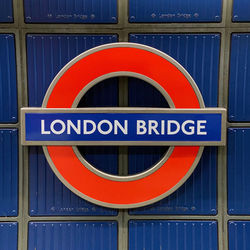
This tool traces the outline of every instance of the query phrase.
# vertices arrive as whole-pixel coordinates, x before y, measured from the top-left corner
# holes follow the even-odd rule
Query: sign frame
[[[76,145],[103,145],[126,146],[132,145],[137,146],[141,146],[145,145],[150,146],[178,146],[189,145],[196,146],[194,145],[203,146],[205,145],[210,146],[221,146],[225,145],[226,141],[226,110],[222,108],[215,108],[193,109],[179,109],[157,108],[127,108],[124,107],[120,108],[73,108],[69,109],[57,108],[53,109],[39,108],[21,108],[21,122],[22,126],[21,135],[21,141],[23,145]],[[32,141],[26,140],[26,130],[25,115],[30,113],[48,114],[51,113],[98,113],[103,114],[107,113],[111,114],[120,113],[139,113],[148,114],[152,113],[167,114],[178,114],[182,113],[203,114],[221,114],[221,141],[37,141]]]

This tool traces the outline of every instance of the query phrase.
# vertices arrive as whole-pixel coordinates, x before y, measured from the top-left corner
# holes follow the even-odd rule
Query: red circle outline
[[[149,77],[160,85],[168,94],[172,100],[176,108],[201,108],[195,92],[190,83],[183,73],[174,65],[162,57],[149,51],[136,48],[120,47],[102,49],[79,60],[68,69],[60,78],[54,87],[49,97],[46,108],[70,108],[80,91],[89,83],[100,76],[114,72],[124,71],[133,72]],[[66,182],[85,197],[89,197],[93,201],[97,201],[97,203],[109,206],[109,204],[119,206],[134,205],[148,202],[161,196],[173,189],[183,178],[188,172],[194,163],[199,151],[199,146],[176,146],[168,160],[157,170],[151,174],[141,179],[123,182],[103,178],[91,171],[81,163],[75,154],[71,146],[47,146],[48,153],[56,169]]]

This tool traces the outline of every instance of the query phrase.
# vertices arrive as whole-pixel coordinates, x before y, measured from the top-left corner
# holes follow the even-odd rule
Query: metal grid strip
[[[128,237],[128,228],[125,223],[125,218],[128,213],[128,210],[122,209],[124,210],[119,210],[119,216],[120,220],[118,226],[118,247],[120,250],[124,249],[128,249],[127,241]],[[119,105],[120,107],[124,107],[128,106],[128,79],[124,77],[119,79]],[[128,173],[128,147],[124,146],[123,147],[119,147],[120,151],[119,152],[119,173],[122,175],[127,175]],[[124,34],[123,34],[119,36],[119,41],[122,42],[126,42],[128,38],[128,36],[124,36]],[[122,19],[125,20],[125,17]]]
[[[0,24],[0,33],[15,33],[17,66],[18,92],[18,108],[26,106],[28,101],[27,94],[27,78],[25,37],[27,33],[70,33],[89,34],[118,33],[120,41],[127,41],[129,33],[180,33],[190,32],[188,33],[203,32],[207,33],[214,32],[221,32],[221,38],[220,73],[219,84],[219,106],[227,108],[228,99],[228,84],[230,49],[230,41],[231,33],[236,32],[250,32],[250,23],[232,23],[231,18],[233,0],[223,0],[222,23],[192,23],[140,24],[134,24],[128,23],[128,0],[118,1],[118,24],[69,24],[66,29],[64,24],[24,24],[23,5],[22,1],[14,0],[13,4],[14,10],[14,23],[4,24]],[[98,216],[93,217],[83,216],[62,216],[30,217],[28,213],[28,150],[19,145],[19,212],[18,217],[0,217],[0,221],[16,221],[19,223],[18,238],[18,249],[27,249],[28,225],[28,221],[69,221],[118,220],[119,243],[119,250],[128,249],[128,221],[132,219],[168,219],[173,220],[177,219],[184,220],[218,220],[219,246],[219,250],[228,249],[228,232],[227,225],[229,220],[250,220],[250,215],[246,216],[231,216],[227,215],[227,180],[226,147],[220,148],[218,155],[218,214],[215,216],[204,216],[188,215],[141,216],[129,215],[127,210],[120,210],[118,216]],[[250,123],[228,123],[227,127],[250,127]],[[1,128],[20,128],[20,123],[15,124],[0,124]],[[123,165],[126,158],[126,152],[123,151],[120,161]],[[120,83],[120,86],[125,90],[124,83]],[[125,105],[125,99],[119,105]],[[119,169],[124,169],[122,165]]]

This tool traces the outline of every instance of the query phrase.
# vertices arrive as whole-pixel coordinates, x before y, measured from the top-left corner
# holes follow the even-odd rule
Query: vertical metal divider
[[[217,199],[218,221],[218,244],[219,250],[227,249],[225,248],[224,247],[224,215],[224,201],[225,199],[223,191],[224,185],[224,178],[223,171],[225,167],[224,162],[224,158],[223,151],[224,147],[220,147],[218,148],[217,169]],[[220,58],[219,79],[219,85],[218,106],[220,107],[224,107],[224,101],[223,103],[224,97],[223,98],[224,90],[224,56],[224,50],[226,41],[225,40],[225,29],[221,34]]]
[[[128,105],[128,81],[127,77],[119,77],[119,107],[127,107]],[[119,146],[119,172],[118,170],[119,175],[127,175],[128,173],[128,164],[127,160],[128,154],[128,147],[126,146]]]
[[[221,250],[227,249],[226,247],[225,249],[224,234],[225,231],[224,226],[224,202],[225,198],[223,190],[225,180],[223,171],[225,167],[223,151],[224,147],[220,147],[218,148],[217,157],[217,212],[218,218],[217,216],[218,230],[218,249]],[[225,56],[224,51],[226,42],[225,33],[225,29],[227,21],[227,11],[228,7],[227,5],[227,1],[223,0],[223,12],[224,28],[221,33],[220,57],[219,66],[219,75],[218,98],[218,106],[220,107],[224,107],[224,84],[225,86],[224,77],[224,68]]]
[[[228,236],[229,238],[228,231],[228,222],[229,218],[227,206],[228,202],[227,201],[227,146],[223,147],[221,155],[223,156],[222,169],[223,182],[222,185],[222,194],[224,198],[223,201],[223,209],[224,213],[223,228],[223,233],[224,249],[229,249],[228,242]],[[226,38],[226,42],[224,51],[225,55],[224,72],[224,87],[223,91],[224,101],[224,108],[225,106],[228,110],[228,92],[229,76],[230,56],[231,35],[231,30],[230,28],[226,28],[226,32],[225,36]],[[229,127],[229,123],[228,122],[227,127]]]
[[[123,250],[127,249],[128,227],[127,229],[125,218],[127,213],[127,209],[121,209],[119,210],[118,219],[118,243],[119,241],[118,248],[119,250]],[[128,79],[124,77],[120,77],[122,78],[119,78],[119,105],[120,107],[124,107],[128,106]],[[119,175],[128,175],[128,147],[126,146],[120,146],[119,149]]]
[[[129,0],[117,0],[118,7],[117,11],[118,9],[118,24],[122,30],[124,28],[125,24],[127,21],[127,9],[128,3],[127,1]],[[121,41],[123,40],[118,40]]]
[[[218,148],[218,180],[217,178],[218,186],[218,237],[219,243],[218,241],[219,246],[219,250],[227,250],[228,248],[228,244],[227,240],[228,238],[227,231],[228,233],[227,226],[227,180],[226,176],[227,172],[226,167],[227,169],[226,152],[227,154],[226,146]]]
[[[17,245],[18,243],[18,249],[22,249],[21,247],[24,236],[23,233],[23,209],[22,209],[24,204],[23,193],[23,171],[24,173],[23,164],[23,148],[21,144],[20,145],[21,138],[21,134],[20,113],[20,108],[22,107],[23,103],[22,92],[22,88],[23,84],[22,79],[21,64],[22,66],[21,60],[22,56],[20,55],[22,54],[21,49],[21,37],[20,30],[17,30],[15,39],[16,53],[16,57],[17,79],[17,87],[18,109],[18,240]]]
[[[18,223],[18,249],[22,249],[24,250],[28,249],[27,242],[28,234],[27,229],[28,231],[26,209],[23,209],[28,205],[25,188],[26,182],[28,186],[28,181],[26,177],[26,171],[29,164],[26,164],[28,155],[27,148],[25,148],[20,144],[21,138],[21,134],[20,111],[21,107],[26,106],[28,102],[27,95],[27,89],[26,82],[24,76],[26,73],[26,62],[25,38],[22,31],[21,26],[21,21],[24,17],[23,8],[23,1],[14,0],[14,15],[15,13],[14,19],[16,24],[18,28],[18,40],[16,37],[16,53],[17,57],[18,87],[18,110],[19,132],[19,215],[20,219]]]
[[[25,27],[24,16],[25,18],[24,9],[24,0],[13,0],[18,2],[17,5],[18,11],[17,9],[18,13],[18,20],[17,18],[18,23],[18,27],[21,29]]]
[[[13,0],[13,12],[14,22],[14,26],[17,27],[19,26],[19,9],[20,1],[18,0]]]
[[[229,235],[228,234],[228,221],[229,219],[227,205],[228,204],[227,197],[227,146],[219,148],[218,153],[219,157],[218,161],[219,169],[218,175],[220,175],[218,179],[218,186],[221,196],[221,211],[223,218],[221,228],[221,241],[224,245],[220,248],[229,250],[228,239]],[[224,0],[224,2],[227,2],[226,17],[225,31],[224,38],[225,40],[221,50],[224,54],[224,60],[221,64],[224,69],[222,70],[223,76],[223,87],[222,85],[220,96],[222,96],[222,100],[219,104],[220,106],[226,108],[228,111],[228,92],[230,59],[230,54],[231,34],[232,20],[233,0]],[[228,128],[228,123],[227,126]]]
[[[224,3],[225,1],[227,6],[226,11],[226,20],[225,27],[228,28],[232,28],[233,24],[232,19],[233,5],[233,1],[235,0],[223,0]]]
[[[22,198],[22,225],[19,227],[23,230],[21,234],[22,238],[19,243],[20,249],[24,249],[22,250],[28,249],[28,230],[29,216],[28,212],[29,202],[28,188],[29,184],[29,179],[28,175],[29,171],[28,156],[28,147],[26,147],[20,146],[23,148],[22,152],[23,156],[22,167],[23,171],[23,175]],[[21,29],[20,32],[21,57],[21,62],[22,68],[21,66],[22,78],[22,106],[27,108],[28,104],[28,96],[27,75],[26,50],[26,33],[25,31]],[[20,13],[21,16],[24,13]],[[20,7],[20,11],[22,10]]]
[[[128,228],[126,219],[128,212],[129,211],[125,209],[121,209],[119,210],[118,219],[118,249],[120,250],[124,250],[128,249]],[[126,77],[120,77],[119,80],[119,107],[128,107],[128,78]],[[119,149],[119,175],[128,175],[128,147],[126,146],[120,146]],[[128,41],[128,38],[126,33],[122,32],[121,33],[119,37],[119,42],[124,42]],[[120,18],[125,21],[125,17],[121,18],[124,14],[124,9],[126,10],[126,8],[124,8],[120,14]],[[124,2],[126,1],[122,1],[120,2]]]
[[[227,11],[228,1],[226,0],[222,0],[222,18],[221,23],[222,27],[225,27],[226,26],[227,18]]]

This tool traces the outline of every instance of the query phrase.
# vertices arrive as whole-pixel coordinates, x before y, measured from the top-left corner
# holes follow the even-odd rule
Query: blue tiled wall
[[[17,129],[0,129],[0,188],[0,216],[18,216],[18,133]]]
[[[217,107],[218,91],[219,67],[220,43],[220,34],[131,34],[129,40],[129,41],[148,45],[166,53],[179,62],[188,72],[194,79],[202,94],[206,107]]]
[[[250,222],[249,218],[250,212],[250,167],[249,145],[250,137],[250,38],[249,24],[250,20],[250,0],[89,0],[0,0],[0,209],[0,250],[15,250],[19,249],[40,250],[96,249],[125,250],[122,244],[128,243],[128,250],[178,250],[216,250],[228,244],[228,250],[249,250]],[[40,107],[47,89],[52,80],[62,67],[73,58],[83,52],[98,45],[119,41],[134,42],[154,47],[168,54],[178,61],[194,79],[202,94],[206,107],[218,107],[219,100],[221,105],[228,105],[228,122],[227,143],[225,151],[214,147],[206,147],[200,162],[194,172],[184,184],[168,197],[156,203],[142,208],[126,210],[110,209],[94,205],[77,196],[64,186],[54,174],[46,161],[41,147],[30,147],[23,150],[20,146],[20,118],[18,114],[20,106]],[[126,88],[115,78],[101,82],[90,89],[80,102],[78,107],[118,107],[121,90]],[[169,107],[168,103],[154,87],[138,79],[130,78],[128,84],[128,107]],[[88,162],[103,171],[112,174],[118,174],[119,160],[119,147],[78,146],[78,149]],[[127,160],[129,174],[139,173],[149,168],[167,152],[168,147],[137,147],[129,146]],[[227,230],[221,223],[221,214],[229,222]],[[221,232],[222,228],[229,231],[227,240]],[[123,239],[123,230],[128,230],[129,238]],[[227,162],[227,176],[220,175],[225,170]],[[217,213],[221,208],[226,214]],[[228,155],[219,155],[223,151]],[[159,220],[166,217],[171,220]],[[227,49],[230,42],[229,55]],[[222,92],[228,88],[228,93]],[[223,196],[227,190],[227,197]],[[193,220],[187,218],[195,216]],[[80,216],[84,216],[80,222]]]
[[[227,157],[228,165],[228,214],[250,214],[250,196],[249,198],[250,186],[249,182],[250,174],[250,170],[249,166],[250,162],[249,146],[250,134],[250,128],[230,128],[228,131],[228,153]]]
[[[206,147],[200,162],[193,173],[189,178],[179,189],[169,196],[161,201],[146,207],[135,209],[130,211],[131,214],[148,214],[152,215],[163,214],[217,214],[217,186],[216,182],[217,178],[217,151],[216,147]],[[145,152],[137,155],[137,161],[134,160],[135,156],[134,155],[130,157],[130,166],[131,172],[135,171],[140,172],[145,168],[145,169],[149,167],[153,164],[152,159],[155,161],[156,157],[161,155],[158,148],[158,152],[152,150],[147,155]],[[140,163],[144,163],[144,165]]]
[[[193,249],[214,250],[218,249],[217,228],[217,223],[214,221],[178,221],[156,220],[131,220],[129,223],[129,250],[141,249],[145,250],[160,249],[168,250],[179,249]]]
[[[247,0],[234,0],[233,3],[233,14],[232,18],[233,22],[249,22],[250,20],[250,14],[249,10],[250,6],[250,2]]]
[[[117,223],[108,221],[102,222],[98,222],[29,222],[29,236],[28,249],[31,250],[58,250],[73,250],[86,249],[97,250],[105,249],[112,250],[117,250]]]
[[[28,23],[117,23],[117,0],[108,0],[104,1],[100,0],[77,0],[73,1],[61,0],[24,0],[25,12],[25,21]]]
[[[18,224],[15,222],[1,222],[0,225],[0,235],[1,249],[6,250],[17,250],[18,230]]]
[[[237,250],[241,249],[244,250],[248,250],[249,248],[249,239],[248,241],[250,234],[250,221],[229,221],[228,227],[229,235],[228,233],[229,243],[229,250]]]
[[[17,90],[16,71],[16,67],[15,44],[15,38],[13,34],[0,34],[0,92],[0,123],[17,123]]]
[[[250,84],[249,86],[250,76],[250,33],[246,33],[238,34],[234,33],[236,34],[232,34],[231,41],[230,66],[229,94],[228,98],[229,100],[229,108],[228,112],[229,116],[229,120],[233,122],[237,122],[244,121],[242,122],[250,121],[250,101],[249,97],[250,93]]]
[[[1,0],[0,5],[0,24],[1,22],[6,23],[10,23],[14,21],[13,14],[13,1],[11,0]]]
[[[153,0],[155,1],[147,0],[129,0],[129,22],[153,22],[157,23],[172,22],[220,22],[222,14],[222,0],[202,0],[204,1],[196,0],[191,0],[187,1],[177,0],[173,1],[169,0]]]
[[[117,41],[117,35],[75,35],[71,34],[67,35],[45,34],[31,34],[27,36],[27,56],[28,78],[28,82],[29,106],[36,107],[40,107],[47,89],[53,79],[63,66],[64,66],[72,59],[76,56],[89,49],[97,46],[103,44],[115,42]],[[113,93],[105,93],[110,95]],[[117,98],[115,94],[113,98]]]
[[[44,155],[41,147],[30,147],[29,154],[29,163],[30,167],[29,172],[29,188],[30,186],[29,199],[30,202],[29,207],[29,211],[31,216],[42,215],[85,215],[89,216],[104,215],[116,215],[117,213],[115,210],[109,209],[103,207],[97,206],[84,200],[73,193],[61,183],[61,182],[55,175],[52,171],[47,162]],[[100,162],[100,156],[98,154],[91,158],[95,164],[99,160]],[[114,157],[112,154],[110,162],[114,164]],[[103,164],[106,169],[108,164]]]

